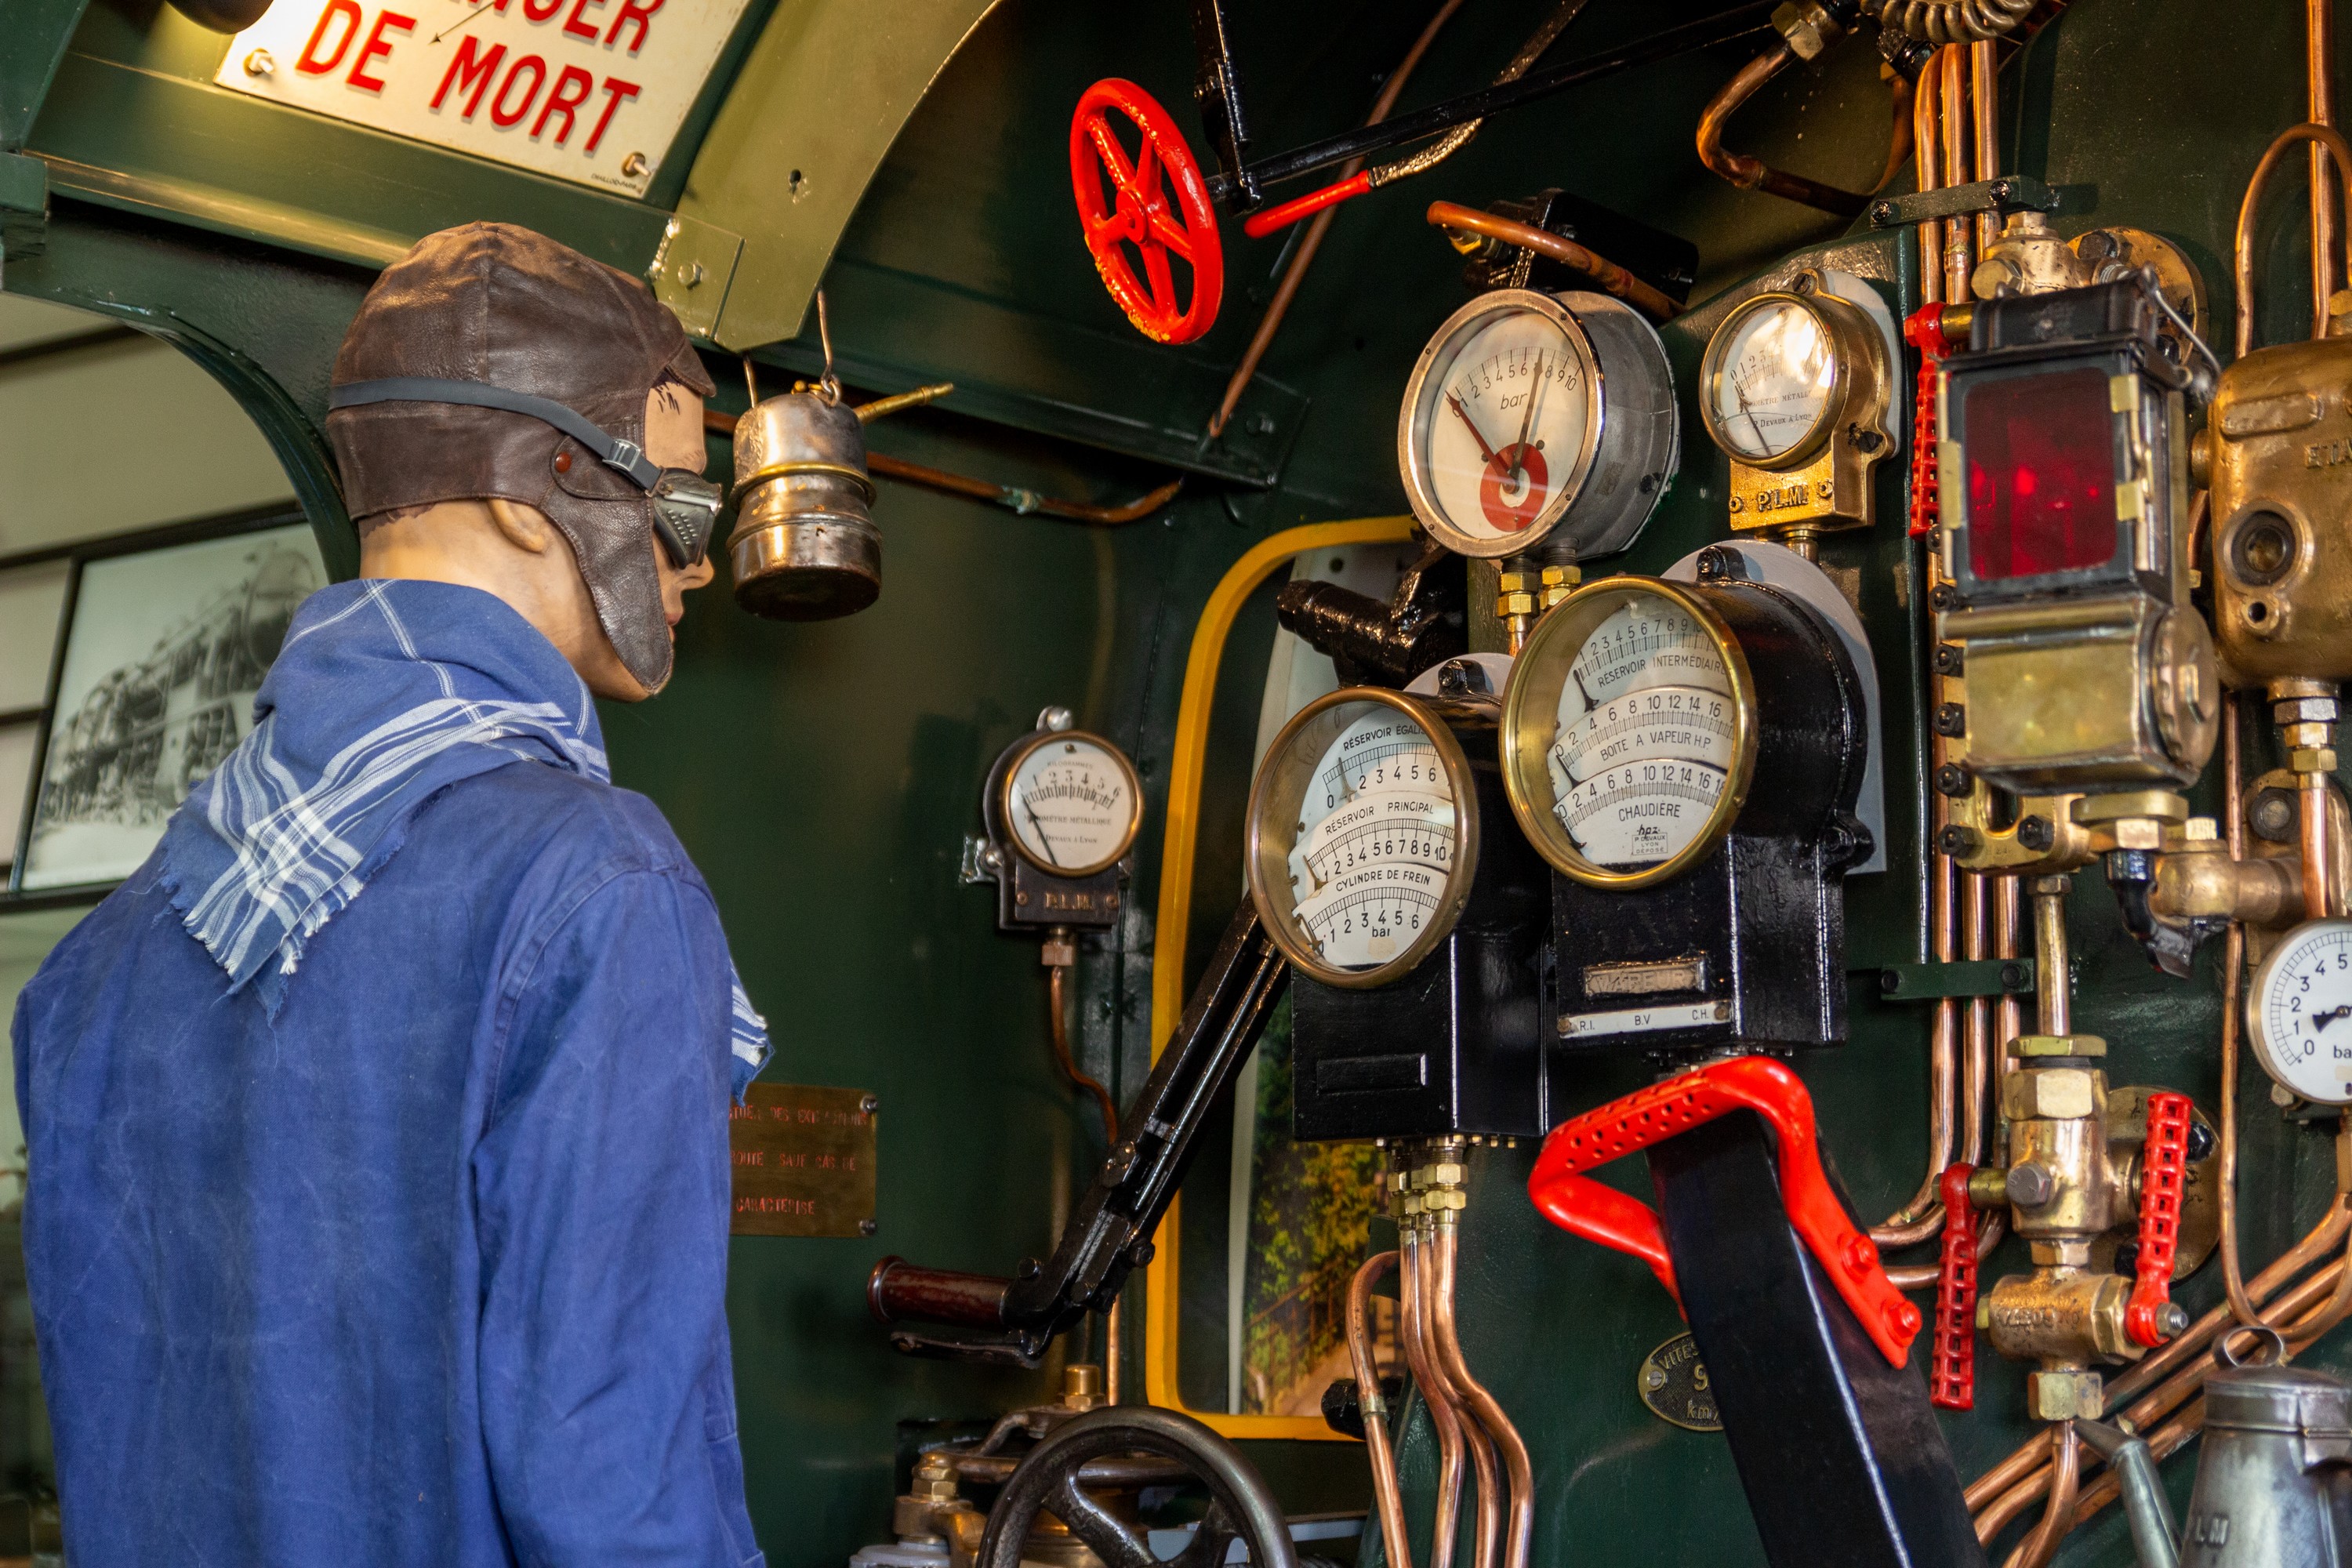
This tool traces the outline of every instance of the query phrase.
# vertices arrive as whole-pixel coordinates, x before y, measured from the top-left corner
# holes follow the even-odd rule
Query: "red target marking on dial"
[[[1085,240],[1105,286],[1138,329],[1156,341],[1179,344],[1199,338],[1213,324],[1222,300],[1222,253],[1215,216],[1205,181],[1173,120],[1141,87],[1119,79],[1104,79],[1086,90],[1073,116],[1070,141],[1072,179]],[[1190,273],[1190,303],[1181,303],[1173,258]]]
[[[1513,444],[1495,452],[1485,468],[1479,482],[1479,502],[1486,523],[1502,532],[1517,532],[1526,531],[1541,513],[1549,496],[1547,465],[1539,447]],[[1515,483],[1511,472],[1516,458],[1519,472]]]

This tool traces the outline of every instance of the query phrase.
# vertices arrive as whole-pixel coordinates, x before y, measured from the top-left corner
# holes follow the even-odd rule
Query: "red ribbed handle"
[[[1940,1177],[1940,1194],[1946,1215],[1937,1292],[1935,1332],[1929,1385],[1932,1405],[1941,1408],[1966,1411],[1973,1408],[1973,1363],[1978,1289],[1977,1237],[1968,1188],[1974,1166],[1955,1163]]]
[[[1643,1258],[1667,1289],[1679,1297],[1660,1221],[1648,1207],[1582,1173],[1737,1110],[1751,1110],[1769,1122],[1777,1140],[1781,1198],[1790,1222],[1864,1330],[1894,1365],[1903,1365],[1921,1324],[1921,1314],[1889,1281],[1874,1245],[1844,1211],[1822,1168],[1810,1096],[1800,1079],[1784,1066],[1765,1057],[1748,1057],[1713,1064],[1652,1086],[1560,1125],[1549,1134],[1529,1181],[1530,1197],[1542,1214],[1567,1231]]]
[[[1922,353],[1916,394],[1913,436],[1909,536],[1921,537],[1933,534],[1940,523],[1936,391],[1937,365],[1954,345],[1944,331],[1942,304],[1931,302],[1912,315],[1905,323],[1905,339]]]
[[[2158,1310],[2169,1304],[2169,1288],[2177,1254],[2192,1111],[2191,1100],[2179,1093],[2151,1092],[2147,1107],[2147,1130],[2142,1169],[2136,1283],[2126,1310],[2126,1331],[2136,1344],[2154,1348],[2168,1339],[2158,1321]]]

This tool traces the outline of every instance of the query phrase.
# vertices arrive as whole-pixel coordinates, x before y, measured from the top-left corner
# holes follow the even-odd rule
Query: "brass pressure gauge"
[[[1874,517],[1869,470],[1895,447],[1886,419],[1894,363],[1890,315],[1862,279],[1810,272],[1800,273],[1790,289],[1754,295],[1732,310],[1710,339],[1701,363],[1702,411],[1709,436],[1731,460],[1730,521],[1738,531],[1800,525],[1816,530],[1867,526]],[[1878,305],[1875,314],[1857,299]]]
[[[1247,811],[1245,857],[1251,897],[1270,936],[1302,973],[1332,986],[1365,989],[1403,976],[1438,947],[1454,926],[1470,892],[1477,862],[1478,822],[1471,768],[1444,716],[1421,700],[1381,689],[1354,687],[1309,703],[1278,733],[1260,767]]]
[[[1085,731],[1068,730],[1032,734],[1007,754],[1003,765],[999,812],[1013,852],[1044,872],[1065,878],[1088,878],[1116,865],[1132,847],[1141,821],[1141,786],[1131,763],[1113,743]]]
[[[1573,593],[1538,625],[1514,667],[1506,700],[1500,745],[1505,784],[1517,820],[1544,858],[1560,872],[1591,887],[1632,889],[1669,879],[1713,849],[1735,817],[1748,788],[1756,755],[1755,700],[1747,659],[1737,638],[1707,602],[1684,584],[1652,578],[1603,578]]]
[[[1424,348],[1407,384],[1399,423],[1399,463],[1414,514],[1435,540],[1462,555],[1490,558],[1520,553],[1558,531],[1580,559],[1609,553],[1629,546],[1654,510],[1677,464],[1678,431],[1670,370],[1657,332],[1632,309],[1606,295],[1508,289],[1486,292],[1447,319]]]

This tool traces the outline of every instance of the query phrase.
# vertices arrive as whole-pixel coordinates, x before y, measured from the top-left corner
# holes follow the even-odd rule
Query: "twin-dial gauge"
[[[1606,295],[1503,289],[1481,295],[1441,324],[1409,378],[1400,416],[1398,459],[1414,515],[1434,539],[1460,555],[1488,558],[1520,553],[1559,530],[1580,558],[1610,553],[1630,544],[1662,496],[1678,459],[1677,417],[1668,362],[1655,331],[1633,310]]]

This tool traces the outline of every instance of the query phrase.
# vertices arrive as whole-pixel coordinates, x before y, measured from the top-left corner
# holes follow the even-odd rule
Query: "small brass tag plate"
[[[1643,1362],[1637,1378],[1637,1389],[1643,1404],[1659,1418],[1690,1431],[1720,1432],[1723,1428],[1705,1366],[1700,1360],[1693,1336],[1687,1331],[1657,1346]]]
[[[870,1237],[876,1229],[876,1099],[863,1089],[754,1084],[748,1090],[747,1103],[729,1110],[733,1200],[730,1231],[737,1235],[834,1237]]]

